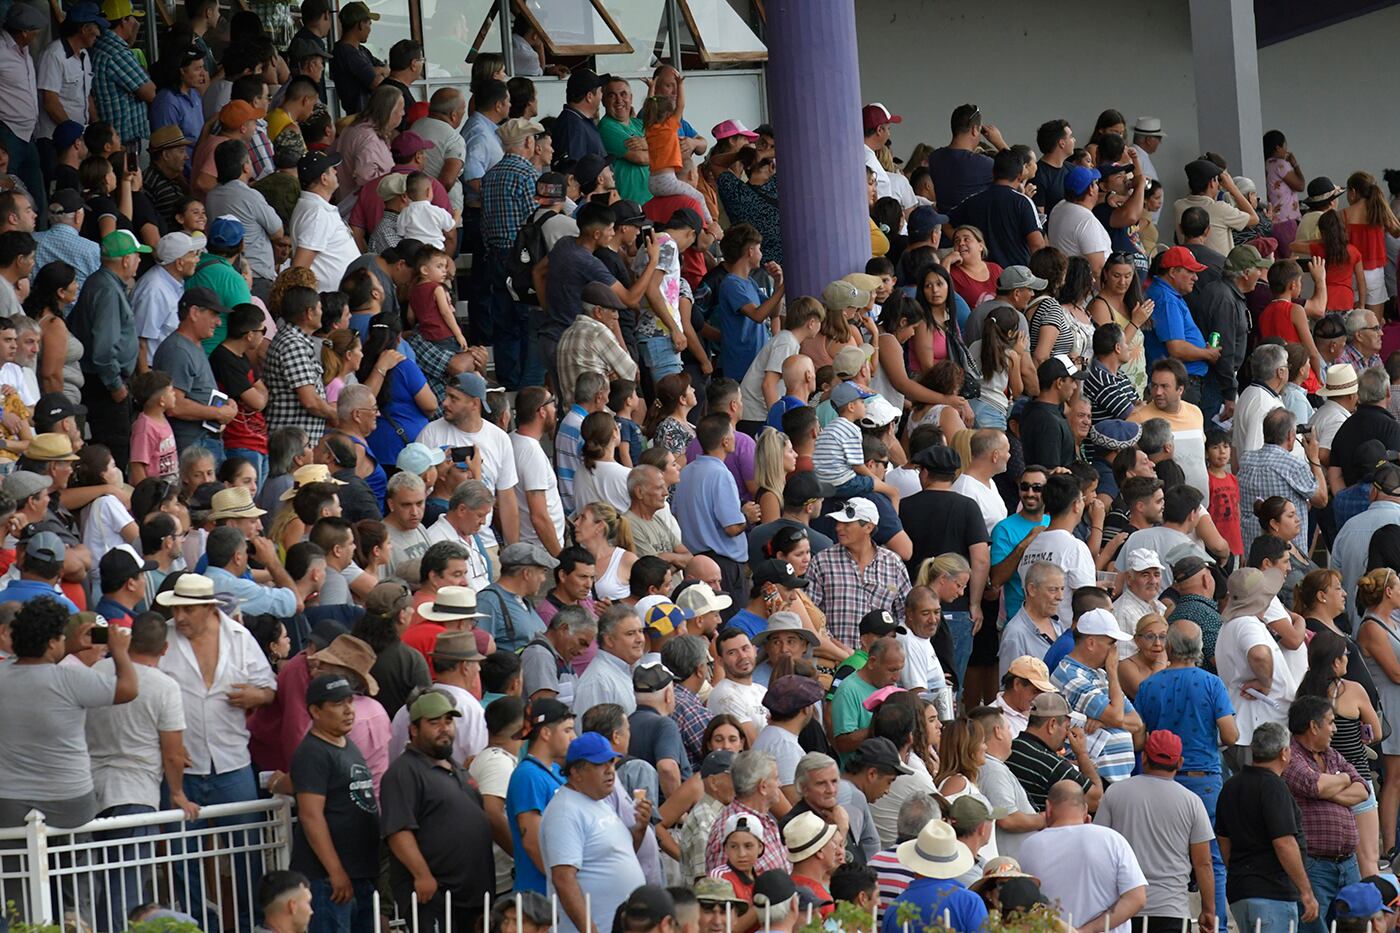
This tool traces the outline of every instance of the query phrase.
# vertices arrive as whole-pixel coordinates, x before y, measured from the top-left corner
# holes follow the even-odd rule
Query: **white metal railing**
[[[124,930],[131,909],[151,901],[192,914],[206,931],[250,927],[256,898],[256,878],[264,871],[287,868],[291,841],[291,798],[275,797],[271,799],[205,806],[193,822],[179,809],[96,819],[78,828],[51,828],[40,811],[30,811],[25,826],[0,830],[0,887],[5,901],[20,919],[36,924],[60,924],[107,933]]]

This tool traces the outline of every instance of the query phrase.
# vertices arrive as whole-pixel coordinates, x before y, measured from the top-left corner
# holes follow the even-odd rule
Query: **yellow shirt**
[[[267,132],[269,140],[276,140],[279,134],[295,122],[283,108],[276,108],[267,115]]]
[[[890,244],[886,235],[875,223],[871,218],[870,224],[872,247],[872,256],[877,257],[884,256],[890,250]]]

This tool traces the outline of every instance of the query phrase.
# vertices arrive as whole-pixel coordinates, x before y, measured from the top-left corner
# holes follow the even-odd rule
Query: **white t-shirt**
[[[438,682],[435,687],[444,691],[453,698],[456,708],[461,714],[456,723],[456,731],[453,748],[453,760],[464,766],[485,749],[489,738],[481,704],[470,692],[454,685]],[[391,764],[402,754],[409,741],[409,708],[406,704],[396,713],[391,724],[391,735],[389,753]]]
[[[1109,233],[1089,209],[1066,200],[1060,202],[1051,210],[1047,224],[1049,245],[1061,250],[1068,256],[1084,257],[1094,253],[1107,254],[1113,250]]]
[[[1062,529],[1047,529],[1038,536],[1025,551],[1018,567],[1018,572],[1024,586],[1027,571],[1034,563],[1045,561],[1061,568],[1065,575],[1065,589],[1057,615],[1063,620],[1073,619],[1071,604],[1073,591],[1078,587],[1093,585],[1096,581],[1096,567],[1087,546],[1070,532]]]
[[[778,725],[771,724],[764,727],[759,733],[753,745],[753,749],[767,751],[775,756],[777,764],[777,772],[780,785],[786,786],[795,784],[795,767],[805,752],[792,732]]]
[[[440,179],[445,161],[449,159],[465,162],[465,140],[460,130],[444,120],[431,116],[427,116],[413,123],[410,129],[427,140],[434,143],[434,148],[424,151],[423,172]],[[449,202],[453,210],[461,210],[463,206],[463,193],[461,184],[454,184],[448,190]]]
[[[307,249],[317,252],[310,266],[321,290],[336,290],[349,265],[361,255],[348,226],[337,208],[318,195],[304,190],[292,212],[290,227],[293,257],[297,249]]]
[[[386,521],[385,526],[392,548],[392,555],[397,575],[404,575],[404,571],[396,569],[405,564],[420,560],[428,547],[435,539],[429,539],[428,530],[421,525],[407,531],[403,531]],[[437,523],[442,524],[441,520]]]
[[[1314,413],[1309,423],[1321,449],[1330,450],[1333,439],[1341,425],[1349,418],[1351,413],[1333,399],[1328,399]],[[1301,446],[1295,443],[1295,447]]]
[[[401,238],[413,238],[439,249],[443,249],[446,234],[456,228],[456,222],[452,214],[428,200],[422,201],[410,201],[398,215],[398,233]]]
[[[81,530],[83,544],[90,550],[94,561],[99,561],[109,550],[126,543],[121,534],[122,529],[134,523],[133,517],[119,499],[112,495],[104,495],[93,501],[83,512]]]
[[[1235,709],[1239,733],[1236,745],[1248,745],[1257,726],[1268,721],[1287,726],[1287,711],[1297,687],[1290,667],[1280,648],[1262,621],[1254,616],[1242,616],[1226,621],[1221,628],[1216,642],[1216,663],[1218,674],[1224,682]],[[1242,686],[1255,677],[1248,660],[1249,650],[1260,645],[1267,647],[1272,657],[1272,679],[1267,695],[1271,703],[1241,694]]]
[[[516,758],[502,747],[488,746],[481,751],[472,762],[468,772],[476,782],[481,795],[505,800],[510,779],[516,765]],[[496,873],[496,894],[511,890],[514,864],[511,852],[505,851],[493,842]]]
[[[800,353],[800,345],[791,331],[784,329],[764,346],[759,351],[740,383],[743,420],[763,422],[767,418],[769,406],[765,400],[762,389],[764,376],[770,372],[779,374],[779,398],[784,392],[781,376],[783,365],[787,358]]]
[[[936,787],[921,760],[911,753],[904,762],[912,770],[912,774],[898,776],[885,794],[870,803],[869,807],[883,849],[894,845],[897,840],[898,814],[904,802],[914,796],[935,793]]]
[[[768,710],[761,704],[767,689],[757,682],[742,686],[731,679],[726,678],[714,686],[710,693],[706,706],[712,715],[727,713],[733,715],[742,722],[750,722],[760,729],[768,725]]]
[[[12,362],[0,366],[0,385],[11,386],[15,388],[22,402],[28,407],[32,408],[38,400],[40,396],[37,386],[37,380],[33,370]]]
[[[477,534],[467,537],[461,536],[444,515],[437,520],[426,532],[428,546],[441,541],[452,541],[462,545],[467,551],[467,585],[475,592],[479,592],[490,584],[490,563],[478,544],[479,539],[484,542],[484,536],[488,528],[484,525]]]
[[[1059,901],[1062,916],[1087,919],[1095,917],[1107,910],[1126,892],[1146,885],[1147,881],[1131,848],[1123,836],[1111,828],[1090,824],[1051,827],[1030,835],[1021,842],[1020,860],[1022,871],[1040,878],[1042,892],[1050,902]],[[1130,923],[1125,921],[1107,933],[1128,933]]]
[[[179,686],[168,674],[144,664],[135,664],[140,692],[132,702],[116,706],[103,706],[87,710],[86,733],[99,811],[118,805],[141,805],[158,809],[163,771],[159,732],[183,732],[185,725],[183,702]],[[104,658],[92,666],[94,671],[115,677],[115,666],[112,658]]]
[[[993,484],[986,484],[967,473],[962,473],[955,481],[952,487],[953,491],[973,499],[977,503],[984,518],[988,535],[990,535],[997,524],[1008,517],[1008,511],[1005,502]]]
[[[896,637],[905,651],[905,663],[899,678],[899,686],[924,692],[936,693],[946,686],[945,673],[929,639],[920,637],[909,631]]]
[[[598,501],[605,501],[622,513],[630,507],[630,495],[627,489],[627,478],[631,469],[614,461],[600,461],[591,469],[584,466],[577,471],[575,477],[575,514],[585,506]]]
[[[495,493],[514,488],[517,483],[515,452],[508,435],[497,426],[484,420],[479,431],[469,433],[451,424],[443,417],[428,423],[419,434],[417,441],[430,447],[476,446],[481,452],[481,480]],[[492,528],[494,511],[487,516],[480,534],[486,547],[495,546],[498,542]]]
[[[528,492],[544,491],[548,517],[555,529],[556,541],[563,545],[565,518],[561,499],[559,495],[557,477],[553,468],[539,441],[534,438],[513,433],[508,436],[512,449],[517,478],[515,489],[517,497],[521,540],[538,545],[542,543],[530,519],[529,513]]]

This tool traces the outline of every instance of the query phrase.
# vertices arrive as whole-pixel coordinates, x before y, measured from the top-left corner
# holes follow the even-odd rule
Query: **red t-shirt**
[[[1232,554],[1242,556],[1244,552],[1240,522],[1240,494],[1237,478],[1231,474],[1218,477],[1210,472],[1209,476],[1209,494],[1208,511],[1216,528],[1229,545]]]
[[[1362,261],[1361,252],[1353,245],[1347,244],[1348,260],[1345,264],[1326,263],[1325,279],[1327,292],[1326,310],[1331,311],[1348,311],[1355,308],[1354,267]],[[1311,251],[1314,256],[1323,256],[1322,244],[1314,241],[1311,245]]]
[[[1299,343],[1300,337],[1292,319],[1293,310],[1296,304],[1288,299],[1276,299],[1268,304],[1260,314],[1258,329],[1258,336],[1262,339],[1278,338],[1288,343]],[[1316,393],[1321,387],[1320,375],[1310,368],[1308,376],[1301,385],[1309,393]]]
[[[453,335],[447,327],[436,301],[436,291],[441,287],[437,282],[425,281],[414,285],[410,293],[410,307],[416,319],[417,332],[422,339],[431,342],[453,339]]]
[[[989,273],[985,281],[977,281],[965,273],[960,263],[953,266],[950,274],[956,291],[966,302],[970,308],[975,308],[985,297],[996,298],[998,278],[1003,270],[999,265],[988,261],[984,263]]]

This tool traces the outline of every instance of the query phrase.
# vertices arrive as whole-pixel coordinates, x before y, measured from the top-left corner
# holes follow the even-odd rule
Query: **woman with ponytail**
[[[625,514],[604,501],[595,501],[579,510],[574,523],[574,542],[590,552],[594,556],[597,573],[593,588],[594,599],[616,601],[628,598],[630,594],[630,570],[637,557],[632,553],[633,543],[629,522]]]
[[[1347,226],[1337,212],[1328,210],[1322,213],[1317,226],[1319,238],[1311,242],[1311,253],[1324,259],[1327,304],[1325,310],[1345,312],[1359,306],[1370,297],[1361,250],[1351,243]]]
[[[1387,299],[1384,277],[1384,269],[1386,262],[1385,235],[1400,236],[1400,222],[1392,210],[1388,199],[1372,175],[1365,172],[1355,172],[1347,179],[1346,194],[1348,205],[1342,212],[1350,241],[1360,251],[1365,272],[1366,292],[1365,306],[1379,315]]]
[[[610,411],[605,410],[591,413],[584,419],[580,428],[582,469],[577,472],[575,479],[575,504],[577,509],[598,501],[607,502],[620,512],[625,512],[630,506],[630,494],[627,486],[628,468],[617,461],[617,450],[621,441],[619,428],[616,420]]]
[[[683,458],[686,446],[695,438],[695,430],[688,420],[688,413],[698,404],[689,373],[681,372],[662,377],[655,385],[655,398],[648,410],[642,428],[642,433],[656,445],[663,447],[679,458]]]

